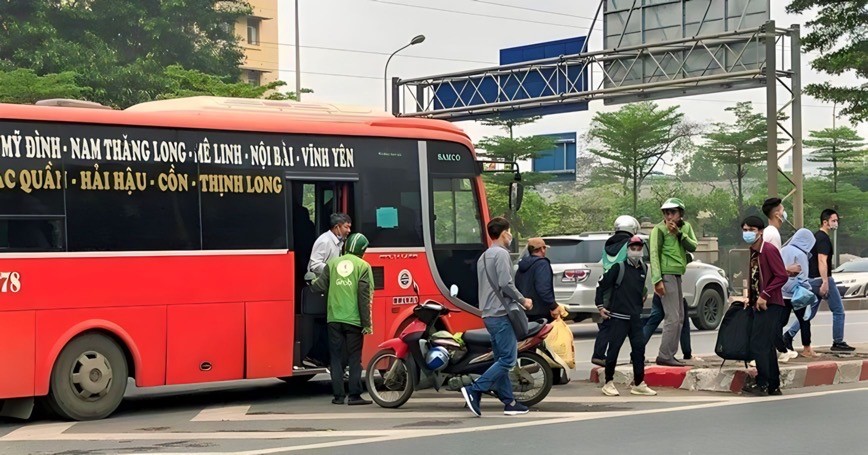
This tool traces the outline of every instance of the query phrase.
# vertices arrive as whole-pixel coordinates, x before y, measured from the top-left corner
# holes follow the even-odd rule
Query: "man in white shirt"
[[[779,229],[787,219],[787,214],[782,204],[782,199],[776,197],[772,197],[765,200],[762,206],[762,211],[768,219],[768,225],[762,232],[763,241],[774,245],[779,253],[782,248],[782,241]],[[775,338],[775,346],[780,353],[779,362],[786,363],[790,360],[799,356],[794,350],[789,350],[785,341],[782,335]],[[791,303],[785,299],[785,310],[782,314],[781,326],[785,326],[789,319],[792,308]],[[789,276],[795,276],[801,272],[801,267],[798,263],[788,264],[784,263]]]
[[[768,219],[768,225],[763,231],[763,242],[772,243],[779,251],[782,247],[782,241],[779,229],[780,229],[787,218],[787,214],[782,204],[782,199],[775,197],[765,200],[762,206],[762,211]]]
[[[341,213],[335,213],[330,216],[330,230],[325,232],[317,239],[312,248],[310,260],[308,266],[308,271],[313,273],[318,276],[322,273],[328,260],[341,256],[341,249],[343,244],[343,240],[349,235],[351,228],[351,219],[347,214]]]
[[[345,213],[335,213],[329,216],[330,229],[320,236],[313,245],[307,271],[319,277],[323,272],[329,260],[341,256],[344,241],[350,233],[351,227],[351,218]],[[326,367],[329,363],[328,343],[326,319],[317,317],[313,320],[315,341],[303,360],[303,365],[307,367]]]

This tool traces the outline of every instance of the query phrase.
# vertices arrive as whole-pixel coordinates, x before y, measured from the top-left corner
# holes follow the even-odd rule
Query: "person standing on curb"
[[[334,397],[332,404],[344,404],[344,369],[349,366],[349,392],[348,405],[366,405],[372,402],[362,398],[361,371],[361,359],[363,347],[363,336],[373,334],[371,307],[374,287],[371,266],[362,258],[368,246],[368,239],[358,232],[347,236],[344,255],[329,260],[319,277],[310,285],[315,292],[327,293],[327,315],[330,361],[330,372]]]
[[[640,227],[639,222],[634,217],[627,215],[622,215],[617,218],[614,223],[614,229],[615,233],[606,241],[602,257],[603,274],[605,274],[613,265],[624,261],[627,257],[627,245],[632,236],[637,235]],[[609,344],[609,333],[610,321],[604,317],[598,324],[598,332],[595,339],[591,362],[596,365],[601,366],[605,366],[606,362],[607,349]]]
[[[644,381],[645,345],[641,315],[647,290],[645,283],[647,272],[647,267],[642,260],[644,243],[639,236],[634,236],[628,240],[627,258],[623,261],[615,264],[601,277],[596,293],[595,303],[603,319],[610,321],[610,337],[605,368],[605,384],[601,392],[608,396],[618,396],[619,392],[613,382],[615,368],[620,350],[626,338],[630,338],[631,358],[634,375],[634,380],[630,394],[652,396],[657,394],[654,390],[650,389]],[[604,301],[604,296],[610,294],[608,301]]]
[[[761,209],[768,220],[768,224],[763,231],[763,240],[773,245],[781,252],[783,251],[780,230],[787,219],[787,213],[783,206],[781,198],[773,197],[765,200]],[[776,348],[780,353],[778,362],[785,363],[799,355],[792,350],[789,350],[782,334],[775,342]],[[789,300],[785,298],[785,309],[781,316],[782,320],[781,323],[784,327],[789,320],[790,314],[793,310]],[[797,263],[789,264],[785,261],[785,265],[790,276],[798,275],[801,271],[801,266]]]
[[[509,373],[516,364],[517,356],[517,338],[508,316],[507,304],[517,300],[527,311],[534,307],[532,299],[524,297],[513,284],[510,261],[509,248],[513,240],[508,219],[497,217],[488,222],[487,233],[494,243],[482,255],[477,262],[478,294],[484,324],[491,337],[492,349],[495,361],[485,372],[470,385],[461,388],[462,394],[470,411],[479,418],[482,414],[480,403],[482,394],[489,391],[494,391],[503,403],[505,415],[518,415],[525,414],[530,410],[514,399]]]
[[[748,304],[745,309],[755,312],[750,335],[750,352],[756,364],[757,372],[756,381],[744,384],[743,393],[760,396],[769,395],[781,395],[780,386],[780,373],[775,342],[781,331],[781,314],[785,308],[781,289],[787,281],[788,276],[779,252],[775,246],[762,240],[765,224],[759,217],[749,216],[742,223],[743,239],[750,247]]]
[[[650,235],[650,252],[652,279],[655,294],[661,297],[664,313],[663,334],[656,364],[666,366],[684,366],[684,363],[675,358],[685,317],[683,301],[682,276],[686,272],[687,252],[694,252],[698,244],[692,226],[683,219],[685,208],[684,204],[679,198],[670,198],[660,207],[665,219],[654,227]]]

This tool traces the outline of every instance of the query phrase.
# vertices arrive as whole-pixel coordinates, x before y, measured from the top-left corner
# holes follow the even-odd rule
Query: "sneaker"
[[[700,362],[704,362],[704,359],[700,357],[691,355],[687,356],[684,356],[683,361]]]
[[[598,366],[605,367],[605,361],[604,359],[596,358],[592,358],[591,363]]]
[[[316,359],[309,357],[305,357],[303,361],[302,362],[303,366],[307,367],[308,368],[321,368],[326,366],[325,364],[317,359]]]
[[[778,386],[778,388],[770,389],[768,391],[768,395],[771,396],[781,396],[783,395],[781,390]]]
[[[480,393],[472,391],[469,386],[461,387],[461,392],[470,411],[477,417],[481,417],[480,399],[481,395]]]
[[[837,343],[833,343],[830,350],[834,352],[850,352],[855,351],[855,348],[842,341],[842,342]]]
[[[758,385],[754,383],[746,384],[742,389],[742,393],[755,396],[767,396],[768,394],[766,387]]]
[[[335,396],[330,403],[338,405],[343,405],[345,401],[345,398],[342,396]]]
[[[663,359],[659,357],[657,357],[656,362],[657,365],[664,366],[681,367],[686,365],[682,362],[674,358],[670,360]]]
[[[788,350],[787,352],[783,353],[780,354],[778,360],[781,363],[788,363],[789,361],[798,357],[798,353],[796,351]]]
[[[504,411],[504,415],[511,416],[527,414],[529,411],[528,407],[516,401],[511,404],[505,405]]]
[[[631,388],[631,395],[656,396],[657,392],[649,388],[644,381],[638,385],[633,385]]]
[[[615,385],[613,381],[609,381],[604,385],[602,389],[602,393],[607,396],[619,396],[620,394]]]
[[[364,405],[368,405],[372,404],[372,401],[364,399],[359,395],[350,395],[348,399],[347,404],[351,406]]]

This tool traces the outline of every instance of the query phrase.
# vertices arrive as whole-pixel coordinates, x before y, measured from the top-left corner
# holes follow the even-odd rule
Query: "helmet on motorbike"
[[[439,346],[435,346],[429,350],[426,356],[426,365],[429,370],[438,371],[444,368],[449,364],[450,356],[446,348]]]
[[[635,235],[639,232],[640,225],[637,219],[631,216],[627,215],[622,215],[617,218],[614,223],[614,231],[625,231]]]

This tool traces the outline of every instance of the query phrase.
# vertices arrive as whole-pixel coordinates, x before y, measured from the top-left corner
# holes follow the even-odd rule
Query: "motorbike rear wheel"
[[[416,371],[411,363],[397,357],[393,350],[386,349],[378,352],[373,356],[366,369],[365,384],[372,399],[380,406],[386,408],[398,408],[407,402],[413,393],[416,381]]]
[[[548,394],[552,387],[554,374],[549,364],[540,355],[530,352],[522,352],[517,355],[516,367],[508,374],[513,387],[513,392],[515,400],[527,406],[532,406],[542,401]]]

